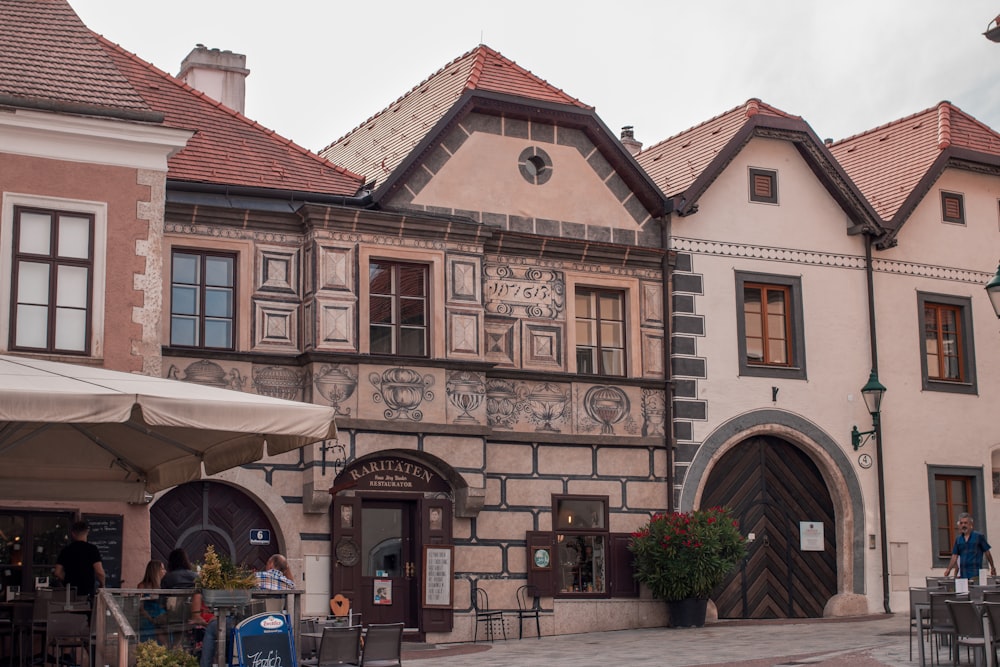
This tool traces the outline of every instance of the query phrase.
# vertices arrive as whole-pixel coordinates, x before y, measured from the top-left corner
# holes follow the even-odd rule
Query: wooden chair
[[[541,609],[539,592],[537,587],[533,585],[525,585],[518,588],[516,594],[518,609],[517,611],[519,623],[519,639],[523,638],[523,620],[534,618],[536,625],[536,637],[540,638],[540,613]]]
[[[402,635],[404,627],[404,623],[395,623],[393,624],[371,624],[367,627],[362,654],[361,667],[402,667],[401,656]]]
[[[504,618],[502,610],[490,610],[487,592],[477,585],[474,590],[472,600],[476,618],[476,622],[474,632],[474,644],[477,640],[478,634],[478,628],[480,624],[485,624],[486,628],[486,636],[489,641],[493,642],[495,638],[495,634],[494,623],[498,622],[502,630],[505,641],[507,638]]]

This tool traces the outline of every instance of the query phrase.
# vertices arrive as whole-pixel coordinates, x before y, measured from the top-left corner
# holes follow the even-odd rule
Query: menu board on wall
[[[428,608],[445,608],[449,609],[453,607],[453,546],[424,546],[422,589],[423,593],[422,597],[423,607]]]
[[[88,541],[99,548],[106,577],[105,586],[109,588],[116,588],[121,587],[122,555],[123,523],[123,515],[116,515],[83,514],[82,519],[88,523],[90,527]],[[133,585],[139,583],[133,581]]]

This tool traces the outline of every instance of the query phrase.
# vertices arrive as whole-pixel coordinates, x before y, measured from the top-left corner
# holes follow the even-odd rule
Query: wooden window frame
[[[552,523],[555,546],[551,554],[551,570],[553,578],[561,576],[563,569],[559,554],[559,536],[578,537],[598,537],[603,538],[604,579],[602,591],[562,591],[557,584],[554,591],[554,597],[567,598],[611,598],[608,582],[608,575],[612,566],[611,555],[611,535],[609,523],[609,496],[567,494],[567,495],[552,495]],[[576,528],[562,525],[560,519],[561,504],[567,501],[598,502],[602,504],[601,527]]]
[[[942,568],[947,566],[956,535],[955,523],[960,512],[967,511],[974,517],[977,532],[985,532],[985,523],[984,480],[982,467],[928,466],[928,477],[932,567]],[[967,505],[957,509],[950,496],[950,486],[946,486],[946,498],[938,498],[937,481],[958,481],[965,482],[968,501]],[[941,534],[947,529],[949,543],[941,545]],[[944,508],[944,515],[939,511]]]
[[[170,280],[171,302],[169,336],[168,340],[171,347],[184,349],[225,350],[231,351],[236,349],[239,306],[238,300],[239,290],[239,278],[238,274],[239,258],[237,253],[203,249],[173,247],[169,256],[171,272]],[[209,346],[205,344],[205,303],[207,288],[206,281],[205,262],[209,257],[229,259],[232,263],[232,284],[228,286],[232,293],[232,311],[230,319],[214,317],[209,319],[228,319],[230,323],[230,339],[228,347]],[[190,316],[186,314],[176,313],[173,293],[175,286],[173,271],[174,257],[179,254],[198,256],[200,265],[198,292],[199,311],[196,316],[198,324],[198,342],[194,346],[175,343],[173,339],[174,315]]]
[[[978,393],[974,349],[971,298],[918,292],[918,306],[920,355],[922,386],[924,390],[974,394]],[[927,318],[926,314],[929,309],[936,313],[936,322],[940,321],[940,312],[951,312],[956,314],[958,351],[957,356],[960,375],[956,380],[940,376],[940,364],[945,355],[945,344],[942,339],[940,326],[936,326],[937,336],[937,356],[939,360],[939,368],[938,375],[932,375],[929,366],[926,344]]]
[[[768,170],[756,168],[749,168],[749,198],[751,202],[775,204],[778,204],[777,179],[777,172],[773,170]],[[767,179],[769,194],[759,194],[756,186],[759,179]]]
[[[966,223],[964,205],[964,196],[959,193],[941,191],[941,202],[942,220],[947,223],[964,225]],[[954,213],[949,213],[949,209],[953,206],[958,211]],[[954,202],[950,207],[949,202]]]
[[[582,345],[578,339],[576,343],[577,359],[577,372],[581,374],[611,377],[626,377],[628,373],[628,356],[627,343],[628,339],[627,324],[627,299],[625,290],[602,289],[583,286],[577,286],[575,296],[585,294],[595,299],[595,308],[594,317],[581,317],[578,311],[574,314],[576,322],[585,321],[594,323],[596,339],[594,345]],[[620,324],[622,331],[622,347],[607,346],[603,344],[601,337],[602,322],[611,322]],[[614,297],[619,300],[620,306],[621,320],[603,316],[600,309],[601,299],[605,297]],[[603,352],[606,350],[621,350],[621,373],[613,373],[605,370]],[[579,354],[581,350],[593,351],[596,355],[597,366],[592,373],[581,373],[579,366]]]
[[[400,261],[372,257],[369,262],[368,298],[369,304],[368,341],[370,354],[410,358],[426,358],[430,357],[431,341],[431,289],[430,285],[431,275],[431,266],[425,263]],[[408,325],[404,326],[401,321],[401,303],[402,297],[399,282],[399,270],[404,267],[418,269],[423,272],[423,322],[422,326]],[[373,323],[371,317],[373,299],[391,297],[392,319],[387,328],[391,328],[392,351],[388,352],[372,350],[372,335]],[[423,351],[419,354],[411,355],[400,353],[401,331],[405,329],[421,329],[424,333]],[[370,270],[373,265],[387,266],[391,268],[390,274],[391,292],[387,294],[374,292],[371,285]],[[416,300],[411,295],[407,299]],[[379,327],[387,327],[380,322]]]
[[[801,281],[799,277],[736,271],[736,311],[739,366],[741,376],[799,379],[807,379]],[[765,290],[778,289],[785,291],[787,295],[785,325],[787,363],[753,363],[748,360],[747,351],[747,337],[744,307],[744,292],[747,287]]]
[[[94,213],[28,206],[14,206],[13,210],[11,282],[10,295],[9,346],[11,350],[65,354],[77,356],[90,356],[92,348],[94,308],[96,217]],[[49,265],[49,287],[46,307],[47,315],[46,343],[44,347],[34,347],[17,343],[18,287],[20,276],[19,266],[22,261]],[[83,350],[63,349],[56,346],[56,326],[58,306],[58,268],[65,267],[87,268],[86,304],[84,314]],[[89,220],[87,259],[58,256],[59,221],[61,216],[83,218]],[[50,216],[49,252],[43,255],[19,251],[22,215],[26,213]]]

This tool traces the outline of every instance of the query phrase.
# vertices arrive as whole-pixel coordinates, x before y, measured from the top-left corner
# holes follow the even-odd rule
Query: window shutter
[[[963,220],[961,199],[957,196],[953,195],[943,195],[944,220],[952,222],[962,222]]]
[[[754,174],[753,180],[754,196],[761,199],[772,199],[772,179],[769,175],[763,174]]]
[[[628,549],[630,533],[611,533],[610,538],[610,558],[608,564],[608,592],[613,597],[639,597],[639,582],[634,578],[633,555]]]
[[[528,566],[527,583],[538,587],[540,596],[553,596],[556,590],[555,573],[557,565],[554,532],[529,531],[526,535],[527,562]],[[536,550],[548,548],[548,565],[544,567],[536,565],[533,557]]]

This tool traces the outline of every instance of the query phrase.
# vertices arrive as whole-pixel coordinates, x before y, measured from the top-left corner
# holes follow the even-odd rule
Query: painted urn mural
[[[389,420],[406,419],[420,422],[423,418],[423,413],[419,408],[423,401],[433,401],[435,394],[430,390],[434,383],[434,377],[429,374],[422,375],[411,369],[398,367],[388,369],[381,373],[374,372],[369,375],[369,380],[376,390],[372,397],[375,403],[384,402],[387,408],[384,412],[384,417]]]

